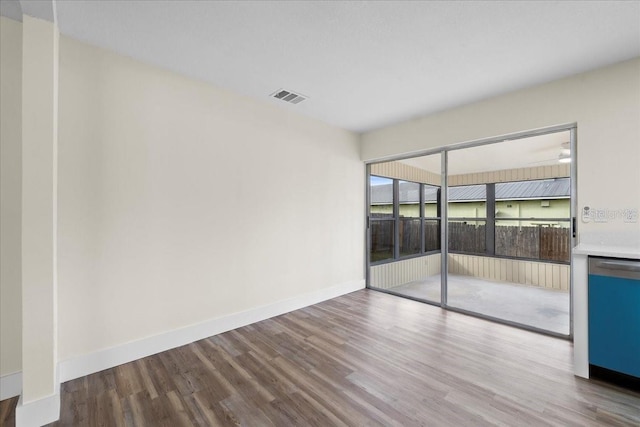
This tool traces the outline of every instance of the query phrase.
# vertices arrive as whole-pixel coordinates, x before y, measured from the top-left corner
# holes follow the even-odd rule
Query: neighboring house
[[[556,178],[542,180],[496,183],[496,225],[509,225],[530,226],[541,225],[559,227],[568,227],[570,215],[570,178]],[[469,218],[486,218],[486,184],[474,185],[450,187],[449,200],[449,218],[469,222]],[[399,182],[400,217],[419,217],[419,184],[408,182]],[[392,184],[371,185],[371,213],[375,215],[389,215],[393,214],[392,193]],[[436,217],[438,187],[424,185],[425,217]],[[521,221],[500,221],[501,218],[523,218]],[[568,219],[562,222],[557,219]]]

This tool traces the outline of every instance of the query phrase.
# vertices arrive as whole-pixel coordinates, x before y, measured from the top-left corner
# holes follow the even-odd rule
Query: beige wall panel
[[[375,288],[388,289],[403,284],[418,280],[441,273],[440,265],[441,254],[434,254],[415,258],[382,264],[372,266],[370,270],[370,286]]]
[[[371,174],[374,175],[422,183],[439,186],[441,183],[441,179],[439,174],[434,173],[409,165],[396,161],[390,162],[371,164]]]
[[[557,178],[570,176],[570,165],[566,164],[560,164],[552,166],[544,166],[527,168],[511,169],[478,173],[455,175],[449,177],[449,186],[505,182]]]
[[[1,200],[0,207],[0,377],[19,372],[22,366],[22,315],[21,274],[22,257],[21,253],[22,201],[21,189],[22,183],[22,23],[0,16],[0,196]]]
[[[559,290],[568,291],[570,270],[569,265],[522,260],[517,260],[489,257],[459,254],[449,254],[449,273],[476,277],[494,281],[502,281],[525,285],[535,286]]]

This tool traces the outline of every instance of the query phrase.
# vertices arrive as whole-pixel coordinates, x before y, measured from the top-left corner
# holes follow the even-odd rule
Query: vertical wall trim
[[[365,287],[370,287],[370,264],[371,242],[370,208],[370,199],[371,189],[370,185],[371,165],[367,164],[365,167],[365,254],[364,258],[365,280]]]
[[[569,277],[570,301],[570,331],[569,335],[572,340],[574,336],[574,300],[573,296],[574,290],[574,280],[573,249],[577,243],[577,238],[578,234],[577,229],[578,225],[577,216],[577,157],[577,128],[573,127],[570,131],[570,154],[571,158],[570,167],[570,209],[571,225],[572,229],[570,237],[570,246],[569,250],[570,260],[570,273]]]
[[[400,229],[399,218],[399,181],[394,179],[393,184],[393,206],[394,228],[394,258],[397,259],[400,257],[400,248],[399,233]]]
[[[495,187],[495,183],[486,183],[486,216],[485,239],[486,253],[489,255],[495,255],[495,214],[496,210]]]
[[[420,230],[421,235],[420,240],[420,244],[421,252],[424,253],[426,248],[425,233],[425,217],[424,194],[424,184],[421,183],[419,186],[419,202]]]
[[[448,268],[448,152],[444,150],[441,154],[441,202],[440,206],[441,228],[441,307],[447,307],[447,303],[448,295],[447,290]]]
[[[57,139],[58,105],[57,90],[59,33],[56,24],[24,15],[23,19],[22,140],[22,362],[23,383],[22,400],[25,407],[38,407],[30,404],[58,393],[57,372],[57,211]]]

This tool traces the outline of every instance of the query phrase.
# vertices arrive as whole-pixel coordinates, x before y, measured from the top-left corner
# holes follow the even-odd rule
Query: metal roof
[[[556,178],[550,179],[501,183],[496,183],[496,200],[517,200],[566,198],[570,197],[570,178]],[[486,196],[486,188],[485,184],[449,187],[449,201],[458,202],[484,200]],[[419,203],[419,186],[415,183],[400,181],[399,190],[400,203]],[[371,204],[392,204],[392,184],[371,186]],[[425,185],[425,202],[436,202],[438,187]]]

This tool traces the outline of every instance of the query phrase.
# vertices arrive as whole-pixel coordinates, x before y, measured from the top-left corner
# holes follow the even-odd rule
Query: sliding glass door
[[[572,243],[572,168],[570,163],[560,163],[571,158],[571,147],[575,145],[575,130],[565,130],[475,144],[443,150],[437,154],[371,165],[368,188],[368,284],[370,288],[439,305],[443,307],[561,336],[570,336],[571,292],[570,257]]]

